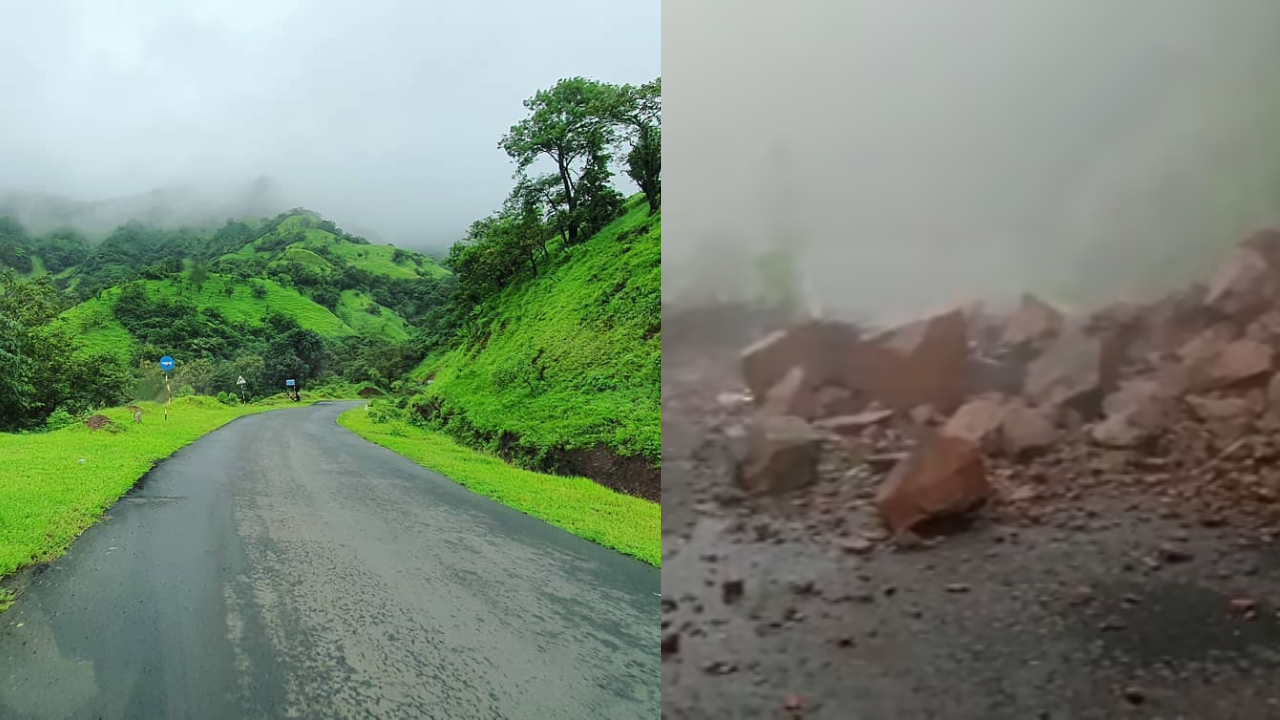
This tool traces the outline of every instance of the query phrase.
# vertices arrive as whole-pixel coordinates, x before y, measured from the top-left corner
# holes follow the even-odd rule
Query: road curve
[[[158,466],[60,559],[30,575],[16,605],[0,616],[0,716],[8,720],[86,718],[652,718],[660,714],[659,570],[595,545],[481,497],[335,425],[335,417],[353,403],[332,403],[247,416],[201,439]]]

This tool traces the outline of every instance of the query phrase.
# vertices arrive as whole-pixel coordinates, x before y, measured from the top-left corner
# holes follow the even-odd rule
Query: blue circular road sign
[[[162,371],[167,372],[172,371],[175,365],[174,359],[170,356],[166,355],[160,359],[159,364]]]

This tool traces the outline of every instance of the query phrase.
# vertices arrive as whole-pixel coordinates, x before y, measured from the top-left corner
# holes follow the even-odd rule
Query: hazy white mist
[[[82,201],[131,198],[161,189],[183,199],[233,194],[247,190],[259,175],[274,179],[284,209],[301,204],[329,216],[345,228],[359,228],[405,245],[444,247],[459,238],[471,222],[497,209],[511,186],[512,164],[496,143],[525,114],[521,101],[564,77],[580,75],[615,83],[641,83],[660,75],[660,8],[658,0],[633,2],[484,0],[457,2],[385,0],[0,0],[0,179],[0,191],[51,193]]]
[[[799,253],[823,303],[832,308],[892,315],[913,314],[977,296],[1000,296],[1032,288],[1060,301],[1083,304],[1154,292],[1197,273],[1252,227],[1280,221],[1280,4],[1272,0],[911,0],[804,0],[788,4],[758,0],[699,0],[664,4],[665,108],[664,299],[742,295],[752,284],[747,258],[783,233]],[[779,178],[779,152],[787,161]]]

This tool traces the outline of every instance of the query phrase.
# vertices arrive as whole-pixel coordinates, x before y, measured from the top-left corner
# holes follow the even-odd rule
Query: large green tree
[[[661,77],[639,86],[624,85],[611,92],[603,95],[597,113],[607,118],[622,130],[618,137],[627,145],[626,172],[645,194],[651,215],[657,212],[660,207],[661,187]]]
[[[615,137],[614,124],[599,111],[603,107],[607,107],[616,91],[611,85],[581,77],[561,79],[550,89],[539,91],[524,103],[529,115],[512,127],[498,145],[516,162],[520,178],[540,157],[549,160],[554,164],[566,208],[565,233],[567,245],[579,243],[581,221],[579,207],[583,204],[579,186],[582,175],[592,167],[592,161]]]

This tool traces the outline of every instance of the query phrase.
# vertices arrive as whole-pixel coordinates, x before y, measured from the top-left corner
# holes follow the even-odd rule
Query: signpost
[[[294,401],[298,401],[299,399],[298,391],[295,379],[286,379],[285,383],[286,387],[286,391]],[[289,393],[291,388],[291,394]]]
[[[171,356],[165,355],[159,361],[160,368],[165,374],[165,379],[167,395],[167,400],[165,409],[164,418],[167,421],[169,410],[171,403],[172,397],[169,373],[175,368],[175,360]]]
[[[236,383],[240,389],[241,394],[242,404],[245,400],[245,385],[247,384],[245,379],[241,374],[237,379]]]

